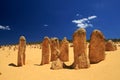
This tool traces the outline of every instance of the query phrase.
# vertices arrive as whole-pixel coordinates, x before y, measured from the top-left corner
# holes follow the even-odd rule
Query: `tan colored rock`
[[[113,51],[117,50],[117,47],[112,40],[107,41],[109,42],[106,42],[105,48],[106,46],[106,51]]]
[[[51,65],[51,69],[55,70],[62,69],[63,69],[63,63],[58,57],[57,60],[53,61]]]
[[[87,55],[88,54],[80,54],[82,55],[78,57],[78,63],[75,68],[76,69],[82,69],[90,67],[90,63],[88,58]]]
[[[48,37],[45,37],[42,43],[42,56],[41,65],[48,64],[49,64],[50,60],[50,41]]]
[[[69,42],[68,42],[66,37],[62,40],[60,48],[60,60],[64,62],[69,61]]]
[[[87,49],[86,36],[86,30],[82,28],[78,29],[73,35],[73,43],[74,57],[74,62],[73,67],[76,68],[80,69],[83,68],[88,68],[90,66],[89,61],[87,54]]]
[[[56,50],[58,49],[59,51],[59,40],[56,38],[51,38],[50,44],[51,52],[51,61],[53,61],[57,60],[56,53],[58,52]]]
[[[101,31],[97,30],[94,30],[91,35],[90,40],[89,51],[89,55],[90,63],[97,63],[105,59],[105,38]]]
[[[18,55],[18,57],[17,66],[21,66],[25,65],[25,61],[26,55],[25,56],[26,44],[26,40],[24,36],[21,36],[19,42]]]
[[[63,62],[59,59],[60,53],[60,52],[57,48],[56,51],[56,57],[57,59],[53,61],[52,60],[51,69],[56,70],[64,68],[63,67]]]

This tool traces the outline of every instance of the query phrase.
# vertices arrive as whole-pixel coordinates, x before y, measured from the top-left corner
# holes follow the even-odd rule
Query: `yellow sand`
[[[32,47],[28,46],[27,45],[26,54],[26,65],[22,67],[18,67],[10,66],[8,65],[12,63],[16,65],[17,61],[17,50],[15,51],[13,50],[14,46],[9,50],[9,47],[5,47],[4,51],[2,47],[0,50],[0,73],[2,73],[2,75],[0,75],[0,80],[120,80],[120,48],[119,46],[117,51],[114,51],[106,52],[106,59],[103,61],[97,64],[93,64],[89,67],[91,68],[86,69],[74,70],[66,69],[54,70],[50,70],[50,68],[51,64],[44,65],[42,66],[37,66],[40,64],[41,60],[41,48],[40,50],[39,45],[32,45]],[[68,49],[70,50],[69,53],[70,56],[69,57],[70,61],[65,64],[72,64],[73,60],[73,48],[71,47]]]

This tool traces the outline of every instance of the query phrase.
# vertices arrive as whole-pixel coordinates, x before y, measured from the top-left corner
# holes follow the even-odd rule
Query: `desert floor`
[[[82,69],[76,70],[72,69],[68,69],[52,70],[50,69],[51,63],[46,65],[40,66],[39,65],[41,61],[41,48],[40,50],[39,45],[34,45],[30,46],[27,46],[26,51],[26,65],[22,67],[15,67],[14,65],[18,64],[17,63],[17,55],[18,49],[14,50],[14,46],[10,47],[12,48],[6,47],[4,47],[0,48],[0,80],[120,80],[120,47],[118,47],[118,50],[114,51],[112,51],[106,52],[106,59],[103,61],[97,64],[91,64],[90,68],[86,69]],[[69,47],[69,62],[66,62],[66,64],[71,65],[73,61],[73,47]],[[10,65],[11,64],[13,65]]]

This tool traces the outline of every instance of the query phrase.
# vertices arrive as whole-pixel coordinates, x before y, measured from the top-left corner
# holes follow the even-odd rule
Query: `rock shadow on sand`
[[[17,64],[11,63],[9,64],[8,65],[8,66],[17,67],[19,66],[15,65]]]
[[[63,63],[63,68],[66,69],[70,69],[70,70],[74,69],[74,63],[70,65],[65,65],[67,64]]]
[[[43,66],[40,64],[33,64],[36,66]]]

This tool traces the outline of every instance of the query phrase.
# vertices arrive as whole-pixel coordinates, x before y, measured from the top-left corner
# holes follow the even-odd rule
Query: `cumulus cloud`
[[[76,20],[72,20],[73,23],[77,24],[77,27],[82,28],[93,27],[93,26],[90,22],[90,20],[97,18],[97,16],[89,16],[88,18],[84,18]]]
[[[0,30],[11,30],[9,26],[4,26],[0,25]]]

